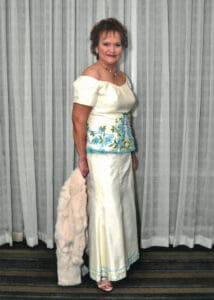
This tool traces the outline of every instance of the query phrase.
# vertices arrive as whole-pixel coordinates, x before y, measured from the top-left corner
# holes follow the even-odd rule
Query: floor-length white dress
[[[130,123],[130,113],[135,103],[135,98],[130,86],[128,79],[123,85],[119,86],[107,81],[101,81],[89,76],[81,75],[74,83],[74,103],[91,106],[93,107],[87,123],[87,157],[89,165],[89,174],[87,180],[88,198],[89,226],[88,230],[89,236],[89,272],[92,279],[99,281],[102,277],[106,277],[112,281],[117,281],[125,277],[130,265],[139,258],[139,249],[138,244],[134,185],[131,152],[135,150],[135,144]]]

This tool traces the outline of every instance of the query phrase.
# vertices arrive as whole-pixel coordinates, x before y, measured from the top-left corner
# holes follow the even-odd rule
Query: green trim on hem
[[[119,270],[109,270],[109,268],[105,266],[101,267],[101,271],[93,270],[89,269],[89,274],[92,279],[98,282],[99,280],[100,282],[101,277],[106,277],[111,281],[117,281],[122,279],[126,277],[128,271],[131,265],[132,264],[138,260],[140,256],[138,252],[137,254],[133,255],[132,256],[128,258],[128,261],[126,265]]]

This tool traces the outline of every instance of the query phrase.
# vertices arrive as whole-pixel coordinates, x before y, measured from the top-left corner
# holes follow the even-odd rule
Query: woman
[[[78,166],[83,176],[87,178],[89,217],[89,269],[90,277],[96,281],[98,288],[104,291],[111,291],[113,287],[111,281],[116,281],[126,277],[126,273],[132,263],[139,258],[134,194],[133,171],[136,167],[135,147],[130,125],[130,118],[129,114],[135,102],[126,74],[119,70],[117,66],[124,50],[128,45],[126,28],[116,19],[110,18],[99,21],[93,28],[91,32],[91,51],[97,58],[97,62],[87,68],[83,73],[74,83],[74,101],[72,115],[74,139],[78,155]]]

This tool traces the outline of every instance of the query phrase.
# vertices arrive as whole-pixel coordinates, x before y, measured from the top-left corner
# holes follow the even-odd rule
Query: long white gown
[[[89,227],[89,272],[92,279],[99,281],[102,277],[106,277],[112,281],[116,281],[126,277],[127,271],[132,263],[136,261],[139,257],[139,251],[137,235],[136,214],[135,199],[133,174],[131,156],[131,152],[135,150],[134,140],[130,124],[130,118],[129,114],[135,102],[135,98],[129,84],[128,80],[121,86],[116,85],[107,81],[101,81],[89,76],[81,75],[74,83],[74,103],[77,103],[93,107],[87,123],[87,156],[89,167],[89,174],[87,180],[88,197]]]

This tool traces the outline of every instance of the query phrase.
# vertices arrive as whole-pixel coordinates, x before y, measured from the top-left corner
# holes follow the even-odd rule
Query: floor
[[[186,247],[166,248],[151,248],[141,251],[141,259],[131,267],[127,278],[121,281],[114,283],[114,290],[110,293],[104,293],[98,290],[94,282],[87,276],[83,278],[83,284],[73,287],[61,287],[57,285],[56,261],[55,250],[50,250],[42,243],[36,247],[32,248],[27,247],[24,243],[15,243],[12,248],[7,245],[0,247],[0,299],[19,299],[23,300],[28,299],[52,300],[75,299],[85,299],[89,300],[100,299],[137,299],[162,300],[167,299],[173,300],[177,299],[194,300],[199,299],[203,300],[210,299],[214,300],[214,251],[199,246],[192,249]]]

